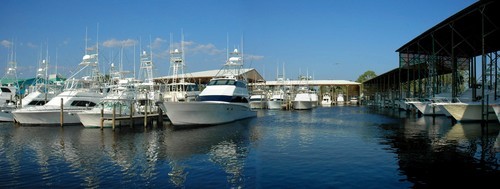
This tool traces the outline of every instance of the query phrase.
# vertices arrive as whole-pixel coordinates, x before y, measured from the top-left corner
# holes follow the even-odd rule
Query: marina
[[[155,124],[144,127],[117,127],[116,131],[84,128],[80,126],[25,127],[6,122],[0,124],[0,182],[1,188],[64,187],[106,188],[113,187],[212,188],[286,188],[291,186],[303,188],[426,188],[471,186],[481,188],[496,184],[500,174],[499,123],[492,123],[484,127],[477,123],[453,123],[444,117],[417,116],[387,109],[377,109],[366,106],[343,105],[345,106],[318,107],[309,111],[257,110],[257,117],[221,125],[192,129],[177,129],[166,122],[163,126]]]
[[[500,174],[500,70],[498,63],[500,46],[500,20],[495,11],[500,9],[500,2],[483,0],[474,2],[439,22],[413,38],[404,37],[405,42],[395,50],[397,57],[388,71],[379,75],[371,70],[387,64],[379,51],[395,36],[377,36],[370,33],[356,34],[331,27],[327,30],[315,29],[316,25],[330,25],[330,20],[317,23],[320,18],[338,18],[318,11],[318,18],[304,17],[309,22],[285,23],[267,23],[271,20],[284,20],[266,11],[249,17],[262,17],[259,21],[246,18],[251,11],[242,11],[247,25],[258,23],[259,27],[245,28],[236,22],[239,15],[221,15],[195,10],[196,14],[213,16],[216,20],[206,17],[213,26],[189,31],[187,41],[182,28],[180,40],[149,36],[149,44],[145,45],[142,38],[117,39],[109,30],[135,32],[152,27],[130,20],[129,26],[137,25],[135,30],[107,25],[104,32],[97,26],[95,36],[89,37],[86,28],[84,41],[65,45],[78,40],[68,38],[56,45],[57,52],[62,46],[63,64],[50,56],[48,41],[37,46],[31,42],[1,39],[0,50],[8,49],[4,74],[0,80],[0,188],[300,188],[485,188],[497,185]],[[223,48],[221,39],[212,29],[226,27],[254,31],[240,38],[239,44],[231,44],[228,31]],[[289,36],[302,36],[281,31],[297,32],[310,27],[311,38],[306,41],[300,37],[291,41]],[[232,2],[220,6],[234,10],[251,5]],[[35,64],[27,66],[26,56],[32,58],[34,48],[40,51]],[[337,33],[316,33],[325,31],[350,33],[348,44],[337,43],[347,37]],[[272,63],[276,59],[276,75],[265,74]],[[74,50],[76,44],[85,49],[81,55],[65,52]],[[151,29],[159,32],[169,22],[170,18]],[[362,69],[369,69],[355,80],[338,78],[353,77]],[[345,2],[320,3],[318,9]],[[265,21],[268,28],[277,25],[284,28],[269,30],[260,27]],[[17,62],[17,50],[23,51],[21,66]],[[281,33],[267,36],[260,32],[275,30]],[[401,25],[383,32],[404,31]],[[276,15],[296,16],[278,9]],[[171,2],[180,8],[171,12],[182,10],[183,3]],[[295,5],[301,7],[307,5],[290,2],[283,6]],[[386,10],[391,17],[401,14]],[[359,53],[365,46],[371,53]],[[319,77],[308,69],[316,69]],[[401,20],[391,20],[395,26]],[[222,21],[231,21],[223,27]],[[62,75],[58,68],[66,69]]]

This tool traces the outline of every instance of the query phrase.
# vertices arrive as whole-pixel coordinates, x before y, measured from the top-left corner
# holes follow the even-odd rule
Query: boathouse
[[[500,48],[500,17],[496,16],[496,12],[500,9],[500,2],[489,0],[481,0],[451,16],[405,44],[396,50],[399,54],[399,67],[364,82],[362,91],[373,100],[375,104],[394,103],[395,100],[406,98],[429,98],[441,93],[449,93],[451,98],[459,96],[466,88],[477,89],[478,93],[474,90],[472,98],[487,103],[483,97],[486,89],[493,89],[497,99],[498,52]],[[488,114],[484,111],[483,115]]]

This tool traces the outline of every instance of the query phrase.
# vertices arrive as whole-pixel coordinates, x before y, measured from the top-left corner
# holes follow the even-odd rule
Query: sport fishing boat
[[[182,49],[173,48],[173,44],[170,45],[172,50],[170,50],[170,72],[172,77],[165,86],[165,90],[162,91],[164,101],[176,102],[189,101],[194,101],[200,93],[198,85],[196,83],[188,81],[184,73],[185,66],[184,43],[184,39],[183,36],[180,45]]]
[[[307,87],[300,87],[297,94],[296,95],[292,102],[292,105],[294,109],[299,110],[308,110],[313,108],[313,100],[312,96]]]
[[[260,89],[257,89],[253,91],[250,97],[250,107],[253,109],[267,109],[267,100],[268,102],[267,96],[264,90]]]
[[[206,125],[215,125],[258,116],[256,111],[251,109],[249,103],[249,93],[246,79],[241,77],[240,73],[243,63],[242,53],[235,49],[230,55],[223,67],[202,91],[196,101],[188,102],[163,102],[168,117],[173,125],[185,126]]]
[[[19,86],[17,76],[16,67],[17,69],[17,64],[14,58],[14,51],[12,51],[10,55],[9,54],[10,59],[7,64],[7,69],[5,75],[1,78],[0,83],[0,121],[5,122],[9,122],[13,120],[11,112],[17,108],[16,102],[17,100],[17,95],[19,90]]]
[[[272,90],[271,97],[268,99],[267,104],[267,108],[273,110],[285,109],[286,107],[286,100],[285,83],[285,79],[284,72],[285,74],[284,65],[283,68],[283,73],[279,75],[279,71],[277,68],[277,76],[276,81],[277,79],[278,85]]]
[[[42,106],[34,106],[21,108],[12,112],[15,121],[23,125],[44,125],[67,124],[80,124],[80,121],[76,113],[81,111],[88,110],[99,103],[107,91],[101,84],[99,81],[98,58],[98,54],[87,54],[83,56],[82,62],[79,64],[81,68],[65,82],[65,86],[63,91]]]
[[[322,97],[321,105],[324,106],[331,106],[332,102],[331,100],[331,96],[327,93],[325,93]]]
[[[139,114],[134,108],[134,104],[136,101],[136,91],[133,84],[131,84],[125,79],[119,81],[119,86],[113,87],[111,92],[107,95],[95,106],[90,110],[80,112],[76,113],[84,127],[101,127],[101,117],[110,118],[114,115],[117,117],[128,116],[139,116]],[[107,119],[103,120],[102,127],[112,127],[112,120]],[[131,124],[127,118],[126,120],[119,121],[122,124]],[[132,119],[138,123],[143,122],[143,120],[137,119]]]

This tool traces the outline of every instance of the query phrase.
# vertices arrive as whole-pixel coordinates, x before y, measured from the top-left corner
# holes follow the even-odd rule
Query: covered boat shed
[[[500,2],[491,0],[481,0],[451,16],[423,33],[396,50],[399,54],[399,67],[363,83],[367,95],[381,94],[386,98],[431,97],[450,88],[451,95],[456,98],[461,91],[461,85],[467,83],[468,88],[482,88],[484,93],[484,86],[496,89],[497,62],[500,45],[500,17],[495,16],[500,8]],[[479,70],[476,64],[480,63]]]

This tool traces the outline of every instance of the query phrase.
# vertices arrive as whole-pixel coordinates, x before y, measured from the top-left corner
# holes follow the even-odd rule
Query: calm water
[[[378,110],[361,106],[319,107],[311,111],[259,111],[257,118],[224,125],[185,130],[175,129],[168,125],[131,128],[127,126],[113,131],[109,129],[89,129],[82,126],[55,127],[37,127],[15,126],[10,123],[0,123],[0,188],[68,188],[255,188],[413,188],[467,186],[481,187],[490,184],[496,185],[500,176],[500,149],[494,145],[499,142],[499,123],[492,123],[483,127],[478,123],[454,124],[447,117],[419,117],[388,110]]]

